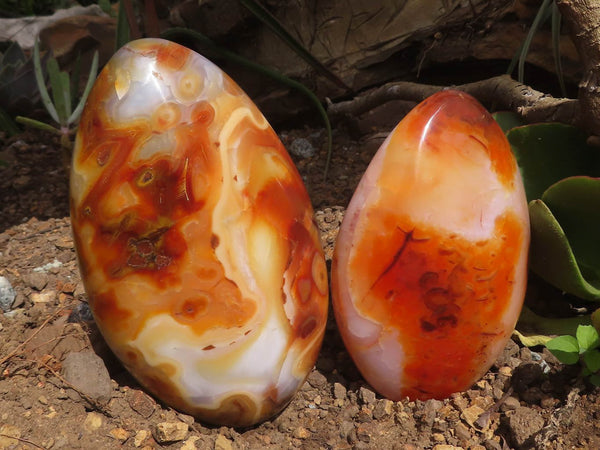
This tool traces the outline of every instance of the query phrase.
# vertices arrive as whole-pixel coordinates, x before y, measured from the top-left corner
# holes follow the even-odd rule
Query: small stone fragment
[[[38,292],[33,292],[30,296],[31,301],[34,303],[46,303],[53,302],[56,298],[56,291],[52,290],[44,290],[46,291]]]
[[[346,387],[341,384],[336,382],[335,384],[334,382],[334,398],[340,400],[342,400],[346,398],[346,396],[347,392]]]
[[[433,450],[464,450],[463,447],[456,446],[445,444],[438,444],[433,447]]]
[[[307,139],[303,138],[295,138],[290,145],[290,153],[296,156],[303,158],[309,158],[313,156],[316,152],[315,147]]]
[[[100,402],[105,403],[110,399],[112,390],[110,377],[103,360],[92,351],[85,350],[81,352],[72,352],[67,355],[63,362],[63,377],[80,392],[89,397]]]
[[[483,409],[478,406],[470,406],[470,407],[463,409],[461,416],[469,426],[473,427],[478,418],[485,412]]]
[[[41,272],[32,272],[24,277],[24,280],[27,285],[32,288],[38,291],[42,291],[48,283],[48,274]]]
[[[363,404],[368,405],[375,403],[376,398],[376,394],[372,391],[369,389],[362,387],[359,390],[359,397]]]
[[[519,406],[509,418],[509,430],[513,443],[517,447],[522,447],[536,434],[544,427],[544,419],[534,410],[530,408]]]
[[[221,434],[219,434],[216,439],[215,442],[214,446],[214,450],[232,450],[232,446],[231,441]]]
[[[122,442],[123,442],[129,438],[129,432],[126,430],[122,428],[118,427],[111,430],[109,433],[113,438]]]
[[[143,417],[147,419],[152,415],[154,411],[154,407],[155,403],[149,396],[142,391],[136,389],[128,392],[127,400],[131,408]]]
[[[16,293],[9,280],[4,277],[0,277],[0,308],[5,312],[10,311],[16,296]]]
[[[173,442],[184,440],[188,433],[189,427],[186,423],[180,422],[162,422],[158,423],[154,429],[154,437],[158,443],[162,443]]]
[[[518,399],[512,396],[510,396],[506,398],[506,399],[500,407],[500,410],[503,412],[514,410],[516,410],[519,406],[520,408],[520,403]]]
[[[103,417],[101,414],[94,412],[89,412],[86,417],[83,426],[86,431],[91,432],[98,430],[102,426],[103,422]]]
[[[317,370],[313,370],[309,375],[307,379],[308,383],[314,388],[319,388],[324,386],[327,384],[327,380],[325,376]]]
[[[180,449],[181,450],[196,450],[197,448],[196,444],[195,443],[201,438],[198,436],[191,436],[184,442]]]
[[[377,403],[373,411],[373,418],[377,420],[385,419],[390,416],[393,412],[393,402],[387,399],[380,399]]]
[[[151,433],[147,430],[139,430],[134,437],[134,438],[133,442],[135,447],[140,447],[150,434]]]
[[[298,439],[306,439],[310,436],[310,432],[305,428],[301,426],[295,429],[292,436]]]

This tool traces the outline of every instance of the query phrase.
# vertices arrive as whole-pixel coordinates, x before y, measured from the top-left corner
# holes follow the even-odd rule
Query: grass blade
[[[330,71],[296,40],[285,28],[278,19],[271,14],[264,6],[254,0],[239,0],[247,9],[266,25],[276,34],[297,54],[315,69],[319,73],[338,86],[343,89],[349,94],[353,90],[348,86],[337,76]]]
[[[563,97],[567,97],[567,95],[562,67],[560,48],[560,39],[561,19],[562,17],[555,2],[552,3],[552,37],[553,51],[555,66],[561,92]]]
[[[526,57],[533,39],[540,26],[549,16],[551,12],[550,7],[553,0],[544,0],[537,13],[526,37],[521,50],[518,66],[518,81],[522,83],[524,82],[524,69]]]
[[[71,88],[71,108],[75,108],[75,102],[77,98],[77,95],[79,91],[79,84],[81,76],[81,54],[82,53],[78,52],[77,57],[75,61],[73,69],[71,72],[71,84],[70,82]]]
[[[85,105],[88,96],[90,92],[96,78],[98,67],[98,50],[94,54],[87,82],[81,97],[75,109],[68,119],[67,122],[69,125],[77,120],[80,116]]]
[[[127,15],[125,3],[126,0],[120,0],[119,5],[117,17],[117,22],[115,44],[115,52],[128,42],[130,41],[130,28]]]
[[[277,72],[254,62],[246,59],[234,53],[219,47],[208,38],[200,33],[192,30],[177,27],[164,31],[160,36],[166,39],[172,39],[177,36],[185,36],[193,38],[224,58],[260,73],[301,92],[310,99],[313,104],[317,109],[327,131],[327,159],[324,173],[325,179],[327,176],[332,154],[332,131],[330,122],[326,111],[317,96],[304,85]]]
[[[39,51],[39,41],[36,39],[34,47],[34,55],[33,59],[34,69],[37,85],[42,101],[47,111],[52,118],[56,123],[60,123],[56,109],[50,98],[45,82],[41,66],[41,63]]]

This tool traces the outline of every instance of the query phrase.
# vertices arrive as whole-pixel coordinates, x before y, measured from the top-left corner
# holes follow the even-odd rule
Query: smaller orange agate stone
[[[468,388],[486,372],[503,349],[513,330],[523,303],[526,285],[529,220],[526,198],[517,164],[502,130],[487,111],[472,97],[462,92],[447,90],[433,95],[414,108],[395,128],[373,158],[348,207],[337,240],[332,267],[332,292],[335,317],[346,347],[363,376],[380,393],[391,400],[443,398]]]

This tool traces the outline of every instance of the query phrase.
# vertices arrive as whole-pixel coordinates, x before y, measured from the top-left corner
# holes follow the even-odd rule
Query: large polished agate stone
[[[348,207],[337,240],[332,268],[332,292],[335,317],[346,347],[364,378],[381,394],[395,401],[407,397],[414,399],[443,398],[468,388],[488,370],[510,337],[522,306],[526,285],[529,226],[526,198],[517,165],[503,132],[487,111],[472,97],[458,91],[443,91],[427,99],[410,112],[395,128],[373,158]]]
[[[73,156],[70,191],[72,226],[84,284],[97,325],[111,349],[141,384],[167,404],[209,423],[239,426],[252,425],[278,412],[290,401],[315,363],[324,332],[327,313],[328,286],[326,268],[308,195],[295,166],[267,121],[246,94],[218,67],[189,49],[164,40],[146,39],[129,43],[114,55],[97,79],[82,115]]]

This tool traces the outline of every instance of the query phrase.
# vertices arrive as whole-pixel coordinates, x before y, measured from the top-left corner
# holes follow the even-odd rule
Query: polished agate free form
[[[252,425],[278,412],[289,402],[314,365],[322,341],[327,313],[328,286],[326,268],[309,198],[299,175],[282,144],[257,107],[225,73],[202,56],[175,43],[157,39],[145,39],[129,43],[114,55],[97,79],[84,110],[75,145],[71,176],[71,217],[81,273],[97,325],[112,350],[139,382],[165,403],[210,423],[240,426]]]
[[[373,158],[348,207],[337,240],[332,268],[332,292],[335,317],[348,351],[365,379],[381,394],[393,400],[409,397],[415,399],[444,398],[455,392],[467,389],[487,371],[504,347],[512,332],[522,306],[526,285],[529,220],[526,198],[517,164],[502,130],[487,111],[473,98],[465,93],[449,90],[433,95],[414,108],[395,128]]]

